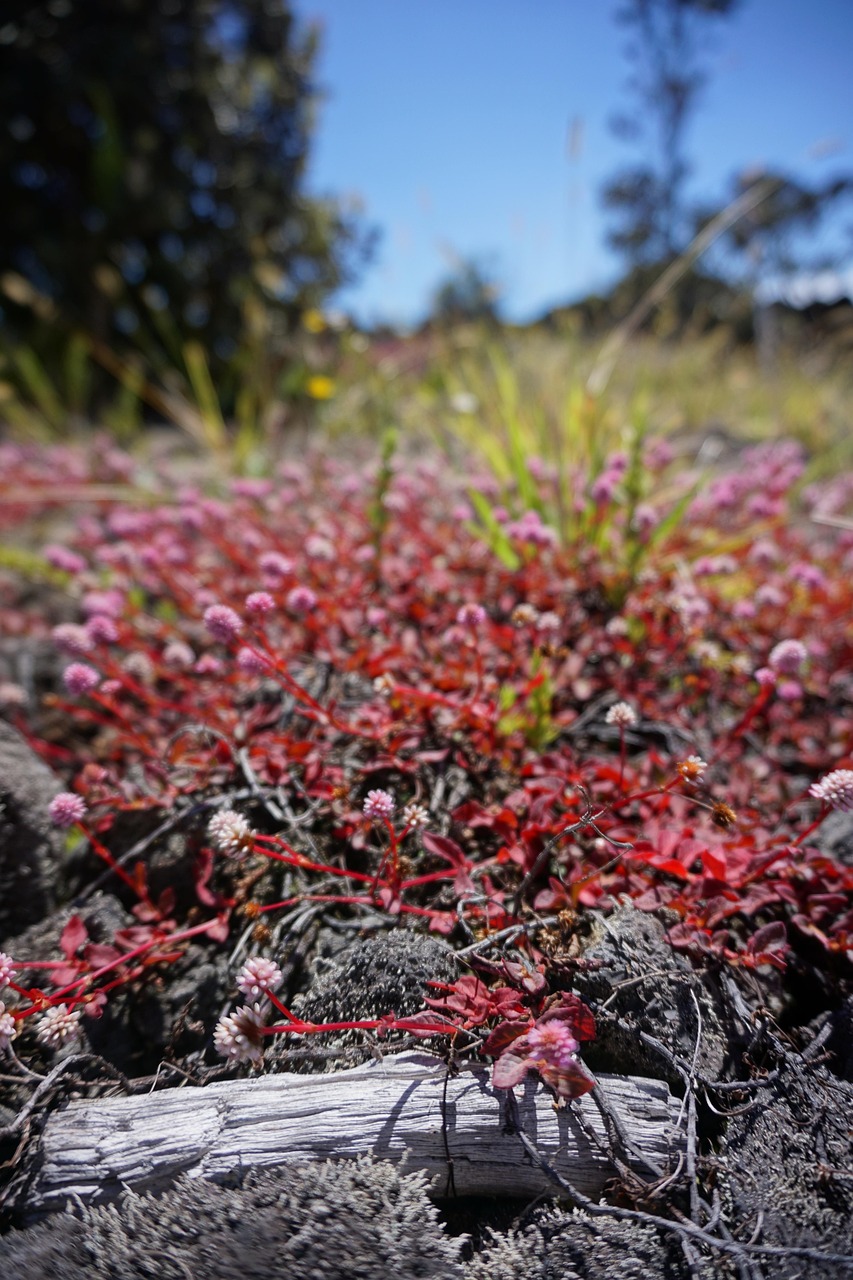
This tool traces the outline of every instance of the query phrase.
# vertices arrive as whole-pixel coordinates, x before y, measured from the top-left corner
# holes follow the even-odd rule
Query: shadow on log
[[[485,1067],[468,1067],[452,1077],[437,1059],[419,1053],[391,1056],[351,1070],[320,1076],[278,1074],[252,1080],[237,1080],[135,1096],[73,1101],[46,1120],[27,1197],[26,1219],[31,1222],[74,1201],[89,1205],[110,1202],[126,1189],[160,1191],[181,1175],[222,1183],[237,1171],[367,1155],[398,1162],[407,1156],[407,1170],[425,1172],[432,1196],[446,1195],[452,1186],[457,1195],[531,1197],[554,1190],[544,1173],[526,1158],[507,1117],[505,1092],[492,1089]],[[607,1155],[609,1144],[602,1114],[591,1096],[556,1111],[550,1094],[532,1078],[516,1091],[521,1123],[543,1156],[587,1196],[597,1196],[615,1171]],[[640,1167],[649,1163],[670,1171],[684,1145],[677,1123],[679,1104],[664,1083],[650,1079],[613,1075],[599,1077],[602,1098],[616,1119]]]

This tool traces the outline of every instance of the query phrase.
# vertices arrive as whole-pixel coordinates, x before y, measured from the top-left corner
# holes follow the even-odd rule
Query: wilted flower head
[[[252,848],[254,834],[247,820],[242,815],[231,809],[223,809],[214,815],[208,824],[207,833],[211,845],[220,852],[237,857],[241,857]]]
[[[847,812],[853,812],[853,770],[842,769],[832,771],[819,781],[810,787],[809,794],[833,808]]]
[[[275,990],[281,985],[283,975],[279,967],[273,960],[260,957],[255,957],[247,961],[243,966],[237,981],[237,986],[249,999],[258,1000],[266,991]]]
[[[367,818],[387,818],[394,810],[394,800],[391,794],[384,790],[375,789],[368,792],[362,810]]]
[[[605,720],[608,725],[616,725],[622,728],[627,728],[636,725],[638,718],[636,713],[632,707],[624,701],[620,701],[611,706],[606,715]]]
[[[695,781],[701,778],[707,769],[707,762],[697,755],[691,755],[677,765],[677,771],[685,781]]]
[[[223,643],[232,643],[243,630],[243,623],[236,611],[225,605],[218,604],[209,606],[204,613],[203,618],[206,628],[215,639]]]
[[[73,793],[61,792],[51,802],[48,809],[51,820],[55,826],[62,828],[69,828],[83,819],[87,811],[85,803],[79,795]]]
[[[256,1003],[251,1006],[245,1005],[220,1019],[214,1031],[214,1043],[218,1052],[229,1060],[236,1062],[247,1060],[258,1066],[261,1062],[263,1057],[263,1030],[264,1020],[260,1005]]]
[[[533,605],[527,602],[522,602],[514,607],[511,617],[511,622],[518,627],[535,624],[539,617],[539,612]]]
[[[37,1039],[43,1044],[51,1048],[58,1048],[79,1035],[80,1030],[79,1026],[81,1015],[79,1010],[69,1010],[66,1004],[63,1003],[48,1009],[40,1019],[37,1032]]]

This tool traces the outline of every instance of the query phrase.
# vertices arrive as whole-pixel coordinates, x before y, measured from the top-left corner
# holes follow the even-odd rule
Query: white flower
[[[12,958],[4,952],[0,951],[0,990],[9,983],[16,972],[15,964]]]
[[[430,818],[429,813],[426,807],[415,802],[411,802],[404,807],[402,814],[402,819],[406,826],[413,828],[421,828],[425,827],[429,824]]]
[[[831,772],[818,782],[812,785],[809,790],[810,795],[819,799],[831,807],[847,812],[853,812],[853,770],[842,769]]]
[[[282,982],[282,971],[274,961],[266,958],[256,957],[245,962],[238,978],[237,983],[238,988],[250,999],[255,1000],[270,990],[276,990]]]
[[[17,1034],[17,1024],[11,1013],[7,1012],[5,1004],[0,1000],[0,1051],[5,1050],[10,1044]]]
[[[636,713],[632,707],[623,700],[614,704],[608,711],[605,720],[608,725],[616,725],[622,728],[627,728],[636,725],[638,718]]]
[[[237,857],[241,857],[252,847],[253,832],[248,822],[242,815],[231,809],[223,809],[214,815],[209,822],[207,832],[210,843],[217,851]]]
[[[79,1026],[81,1015],[79,1010],[69,1010],[66,1004],[62,1003],[48,1009],[40,1019],[36,1038],[43,1044],[51,1048],[58,1048],[79,1035],[80,1031]]]
[[[244,1005],[219,1020],[214,1032],[214,1043],[219,1053],[233,1062],[247,1060],[259,1066],[263,1057],[263,1038],[262,1029],[264,1020],[260,1005],[256,1003],[252,1006]]]

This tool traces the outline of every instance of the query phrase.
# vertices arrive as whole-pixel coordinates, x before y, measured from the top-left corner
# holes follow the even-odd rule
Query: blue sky
[[[504,311],[519,320],[605,285],[619,274],[619,262],[606,249],[598,192],[603,181],[636,153],[610,135],[607,121],[617,108],[627,107],[625,33],[612,19],[619,0],[294,0],[298,16],[322,23],[324,35],[316,73],[327,98],[320,108],[309,176],[311,190],[357,197],[381,237],[376,256],[359,284],[342,295],[340,302],[364,321],[413,322],[424,314],[431,291],[457,258],[475,257],[493,266],[504,287]],[[694,162],[693,196],[720,197],[733,173],[757,165],[781,167],[812,181],[853,164],[853,0],[743,0],[734,17],[716,25],[708,65],[710,79],[690,130],[689,149]],[[572,154],[568,141],[573,127],[577,146]]]

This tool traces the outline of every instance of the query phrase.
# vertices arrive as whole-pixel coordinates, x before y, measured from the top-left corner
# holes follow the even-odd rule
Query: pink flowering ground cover
[[[754,448],[737,472],[705,478],[677,473],[659,444],[641,459],[646,493],[637,488],[637,462],[614,454],[595,476],[574,473],[573,520],[559,519],[566,495],[548,466],[531,467],[532,490],[500,496],[488,475],[455,476],[438,457],[383,465],[311,454],[263,479],[160,491],[156,501],[110,495],[110,483],[133,481],[132,464],[120,454],[48,456],[7,444],[0,473],[17,526],[48,524],[71,480],[77,505],[62,504],[62,539],[41,546],[29,568],[11,562],[0,577],[0,623],[9,637],[49,639],[55,665],[28,685],[4,671],[0,711],[64,781],[50,817],[66,833],[77,886],[104,883],[130,916],[109,938],[92,939],[76,911],[66,921],[54,959],[0,955],[0,1042],[23,1059],[75,1041],[119,993],[164,981],[187,954],[221,954],[248,937],[255,954],[233,973],[234,1008],[204,1030],[199,1060],[260,1067],[271,1039],[346,1030],[453,1042],[494,1062],[494,1084],[509,1089],[533,1070],[564,1100],[593,1087],[581,1051],[595,1031],[591,1014],[572,993],[572,960],[589,914],[625,900],[663,920],[672,946],[699,964],[819,983],[834,1001],[849,991],[853,953],[853,859],[825,850],[819,836],[829,813],[853,811],[853,531],[847,518],[853,479],[798,489],[803,460],[791,444]],[[271,946],[279,923],[310,907],[339,919],[382,920],[440,935],[465,959],[465,977],[425,987],[422,1011],[318,1025],[293,1013]],[[180,874],[170,881],[156,855],[175,833],[184,842]]]

